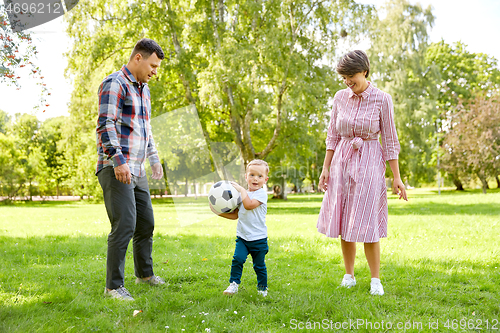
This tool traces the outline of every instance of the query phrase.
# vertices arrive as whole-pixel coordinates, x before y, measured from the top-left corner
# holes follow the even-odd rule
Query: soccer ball
[[[211,205],[217,212],[222,213],[229,213],[234,211],[239,205],[242,202],[240,193],[231,185],[229,181],[219,181],[212,186],[209,192],[208,199]]]

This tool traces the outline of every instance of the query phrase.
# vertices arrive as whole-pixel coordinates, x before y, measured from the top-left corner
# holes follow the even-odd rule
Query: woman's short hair
[[[367,55],[364,51],[360,50],[354,50],[344,55],[338,63],[336,68],[337,72],[341,75],[352,76],[358,73],[362,73],[362,72],[366,71],[365,77],[367,78],[369,74],[370,70],[370,63]]]

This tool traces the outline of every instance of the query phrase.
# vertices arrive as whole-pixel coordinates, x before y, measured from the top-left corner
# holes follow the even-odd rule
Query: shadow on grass
[[[184,328],[189,332],[205,331],[200,317],[209,324],[213,331],[242,332],[251,327],[256,332],[274,332],[290,326],[291,321],[321,321],[326,318],[333,321],[364,319],[406,322],[410,319],[423,322],[432,318],[439,320],[469,318],[486,320],[499,317],[500,275],[492,263],[475,262],[462,258],[450,260],[418,260],[411,258],[384,258],[382,266],[382,276],[386,292],[384,297],[369,296],[369,270],[363,259],[357,263],[357,286],[352,289],[339,288],[338,284],[343,274],[340,247],[323,238],[304,239],[294,236],[273,238],[267,258],[270,294],[266,299],[258,298],[255,289],[255,279],[250,257],[245,267],[240,292],[232,298],[221,295],[227,284],[234,245],[234,236],[214,237],[191,235],[169,236],[156,233],[153,256],[155,273],[166,279],[167,287],[155,288],[134,285],[133,263],[131,245],[127,254],[126,273],[126,286],[136,298],[136,302],[124,303],[103,299],[105,272],[106,237],[79,237],[57,236],[20,238],[0,237],[0,304],[0,331],[60,331],[71,328],[78,330],[164,331],[167,324],[173,332]],[[137,308],[145,312],[137,319],[131,315]],[[371,330],[357,328],[363,332]]]
[[[289,214],[298,215],[318,215],[320,211],[320,206],[316,207],[275,207],[269,204],[268,207],[268,215],[285,215]]]
[[[410,214],[421,215],[453,215],[457,214],[466,215],[500,215],[500,204],[487,203],[481,204],[456,204],[427,202],[429,203],[415,203],[417,204],[407,203],[403,206],[389,208],[389,215],[406,215]]]

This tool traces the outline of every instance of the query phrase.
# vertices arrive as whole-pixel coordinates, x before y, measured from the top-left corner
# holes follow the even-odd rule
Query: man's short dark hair
[[[370,63],[367,55],[364,51],[360,50],[356,50],[345,54],[342,58],[338,63],[336,68],[337,72],[341,75],[352,76],[358,73],[362,73],[362,72],[366,71],[365,77],[367,78],[369,74],[370,70]]]
[[[163,51],[159,44],[155,42],[155,41],[151,39],[143,38],[137,42],[134,48],[130,57],[131,59],[138,53],[139,53],[146,59],[154,53],[155,53],[160,60],[163,60],[165,56]]]

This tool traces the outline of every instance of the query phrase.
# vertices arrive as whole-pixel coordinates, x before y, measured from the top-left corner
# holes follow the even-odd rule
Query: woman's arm
[[[326,153],[322,170],[320,177],[318,186],[321,190],[325,191],[327,190],[327,186],[329,175],[329,171],[332,159],[334,154],[334,150],[327,150]]]
[[[408,201],[407,195],[404,184],[403,183],[400,176],[399,169],[398,161],[397,159],[393,159],[388,161],[394,177],[394,189],[396,190],[396,194],[399,194],[399,199],[403,198],[404,200]]]
[[[328,128],[326,142],[326,153],[321,174],[320,177],[318,187],[320,190],[327,191],[327,184],[329,176],[329,172],[331,163],[334,153],[336,147],[342,138],[336,129],[336,123],[339,97],[339,92],[337,92],[334,97],[333,105],[332,109],[331,116]]]

